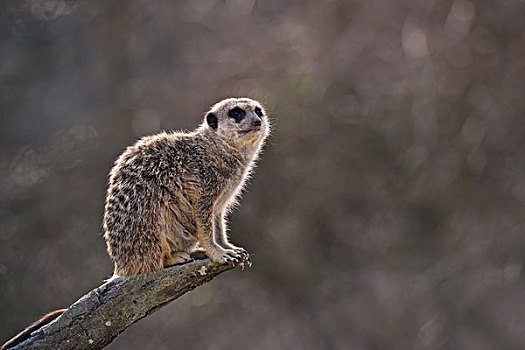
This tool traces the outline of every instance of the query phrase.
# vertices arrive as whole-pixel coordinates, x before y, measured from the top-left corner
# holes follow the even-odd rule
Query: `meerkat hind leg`
[[[164,258],[163,264],[165,268],[166,267],[178,264],[183,264],[187,262],[193,261],[192,257],[187,252],[179,251],[172,251],[169,256],[167,254]]]
[[[208,256],[205,249],[201,247],[197,247],[196,249],[191,252],[190,253],[190,257],[195,260],[202,260],[208,258]]]

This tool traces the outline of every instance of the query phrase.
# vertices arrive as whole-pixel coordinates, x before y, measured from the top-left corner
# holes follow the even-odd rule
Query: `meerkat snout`
[[[262,123],[261,119],[257,117],[256,116],[253,120],[252,118],[252,126],[256,127],[260,127]]]

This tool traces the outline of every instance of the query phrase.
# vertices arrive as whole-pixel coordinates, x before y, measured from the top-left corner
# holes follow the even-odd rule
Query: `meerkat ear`
[[[217,116],[213,113],[211,112],[206,115],[206,120],[208,124],[213,130],[217,130],[218,126],[218,120]]]

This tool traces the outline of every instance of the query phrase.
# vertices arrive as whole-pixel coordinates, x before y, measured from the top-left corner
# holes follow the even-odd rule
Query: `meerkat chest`
[[[216,202],[216,208],[220,211],[225,209],[235,202],[236,198],[241,191],[243,187],[248,170],[246,169],[239,169],[226,180],[223,187],[220,192]]]

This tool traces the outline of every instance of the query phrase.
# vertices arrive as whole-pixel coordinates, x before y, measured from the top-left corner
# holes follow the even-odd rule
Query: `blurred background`
[[[525,349],[525,279],[521,273],[525,259],[525,81],[525,0],[435,0],[267,1],[245,0],[132,1],[5,0],[0,3],[0,341],[4,341],[48,311],[68,306],[111,275],[113,267],[106,252],[101,227],[107,175],[116,157],[139,137],[163,130],[195,129],[209,106],[227,96],[248,96],[262,101],[273,120],[273,133],[239,209],[231,216],[231,241],[246,248],[254,258],[253,268],[226,273],[127,329],[107,349]]]

